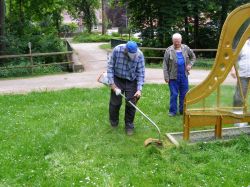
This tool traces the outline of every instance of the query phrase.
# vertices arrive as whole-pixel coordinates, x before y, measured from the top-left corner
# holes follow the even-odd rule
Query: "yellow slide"
[[[216,107],[207,109],[208,108],[198,108],[190,107],[193,105],[204,100],[215,91],[217,91],[217,102],[219,102],[220,86],[226,78],[229,73],[233,67],[243,46],[248,38],[250,37],[250,3],[244,5],[239,7],[229,14],[223,26],[221,34],[215,61],[214,65],[210,73],[206,79],[202,83],[190,90],[187,94],[185,98],[184,105],[184,129],[183,138],[188,141],[190,128],[194,127],[211,125],[215,125],[215,136],[220,139],[221,135],[222,124],[227,124],[234,123],[236,119],[242,122],[250,122],[250,113],[245,112],[241,115],[237,115],[231,112],[226,111],[222,109],[218,103]]]

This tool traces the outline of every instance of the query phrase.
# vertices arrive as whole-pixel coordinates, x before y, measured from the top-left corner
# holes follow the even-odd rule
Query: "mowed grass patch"
[[[165,145],[162,149],[152,146],[145,148],[143,144],[144,140],[149,137],[157,138],[157,133],[155,129],[140,113],[136,113],[136,133],[129,138],[124,131],[124,104],[121,110],[119,129],[114,130],[109,127],[108,116],[109,90],[104,87],[97,89],[73,89],[61,91],[36,93],[32,93],[24,95],[8,95],[0,96],[0,113],[1,117],[0,126],[0,166],[0,186],[7,186],[246,186],[250,184],[250,167],[249,163],[250,137],[244,135],[237,139],[226,142],[204,143],[189,146],[183,143],[179,149],[172,145],[163,137]],[[166,85],[145,85],[143,95],[138,104],[139,108],[155,121],[162,131],[162,136],[167,132],[182,131],[182,116],[171,118],[167,116],[169,93]],[[229,86],[224,89],[233,89]]]

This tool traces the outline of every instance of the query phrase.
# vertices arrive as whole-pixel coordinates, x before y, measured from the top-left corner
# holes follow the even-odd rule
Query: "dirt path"
[[[73,88],[93,88],[103,86],[96,81],[97,78],[100,73],[106,70],[107,60],[107,52],[98,47],[103,43],[85,43],[83,44],[71,44],[77,54],[80,61],[84,66],[85,69],[84,72],[78,73],[70,73],[37,77],[29,78],[24,78],[8,80],[0,80],[0,94],[11,93],[24,93],[34,91],[58,90],[62,89]],[[145,83],[155,83],[160,84],[164,83],[163,78],[163,74],[161,69],[150,69],[146,68],[146,78]],[[190,84],[198,84],[207,77],[209,71],[201,70],[192,70],[189,79]],[[225,82],[230,85],[233,80],[229,77]]]
[[[107,57],[107,53],[106,51],[99,48],[100,44],[101,45],[105,43],[84,43],[80,44],[71,44],[74,49],[76,52],[81,62],[84,66],[85,72],[96,72],[96,71],[100,73],[103,69],[103,72],[106,68]]]

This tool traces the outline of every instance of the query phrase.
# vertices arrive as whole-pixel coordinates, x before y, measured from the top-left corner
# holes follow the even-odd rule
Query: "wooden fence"
[[[78,71],[78,72],[83,70],[83,66],[78,64],[75,64],[74,66],[73,55],[73,50],[68,40],[65,40],[67,51],[63,52],[59,52],[41,53],[32,53],[31,48],[31,46],[29,46],[30,51],[29,54],[11,55],[2,55],[1,54],[0,59],[20,58],[24,57],[25,58],[29,58],[30,60],[30,64],[26,66],[18,66],[4,67],[0,67],[0,70],[5,69],[11,69],[26,68],[30,68],[33,73],[33,71],[32,69],[36,67],[43,66],[59,65],[68,64],[70,69],[74,71]],[[66,55],[67,61],[63,62],[57,62],[45,64],[34,64],[33,59],[33,57],[50,56],[55,56],[58,55]],[[141,47],[139,48],[143,51],[147,50],[160,51],[164,51],[168,48],[157,48],[145,47]],[[215,52],[218,50],[216,49],[193,49],[194,52]],[[162,60],[163,58],[163,56],[158,57],[146,56],[145,55],[145,59],[157,59]],[[108,50],[108,57],[110,54],[111,50]]]
[[[157,48],[145,47],[140,47],[140,48],[142,51],[147,50],[160,51],[164,51],[168,48]],[[216,49],[191,49],[195,52],[215,52],[218,50]],[[143,58],[148,59],[161,59],[165,58],[163,56],[159,57],[148,57],[146,56]]]
[[[25,58],[29,58],[30,60],[30,64],[26,66],[9,66],[11,67],[6,66],[0,67],[0,70],[7,69],[13,69],[26,68],[30,68],[33,73],[33,68],[43,66],[60,65],[67,64],[69,65],[69,69],[72,69],[74,72],[73,57],[72,59],[73,51],[73,50],[68,41],[69,40],[65,40],[67,51],[63,52],[59,52],[41,53],[32,53],[31,49],[31,45],[29,43],[29,54],[11,55],[2,55],[1,54],[0,59],[21,58],[23,57]],[[33,57],[50,56],[56,56],[58,55],[66,55],[66,57],[67,61],[50,63],[46,64],[34,64]]]
[[[147,50],[160,51],[164,51],[168,48],[158,48],[144,47],[140,47],[139,46],[140,50],[144,51]],[[195,52],[215,52],[218,50],[216,49],[191,49]],[[165,58],[163,56],[159,57],[154,57],[144,56],[145,59],[161,59]],[[110,55],[112,53],[112,49],[108,49],[107,51],[107,55]]]

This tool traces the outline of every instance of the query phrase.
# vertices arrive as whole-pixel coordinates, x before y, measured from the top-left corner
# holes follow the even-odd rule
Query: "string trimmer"
[[[152,120],[144,113],[134,104],[130,101],[128,100],[124,94],[120,93],[121,96],[131,105],[147,119],[157,130],[158,134],[158,139],[150,138],[149,138],[144,141],[144,145],[147,146],[150,144],[155,144],[161,146],[162,146],[163,142],[162,144],[161,137],[161,133],[159,127],[155,124],[156,123]],[[97,81],[103,84],[108,86],[108,82],[107,73],[103,72],[105,73],[103,73],[99,76]]]

